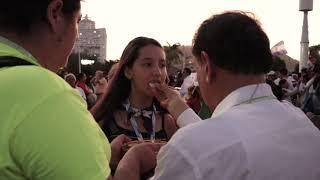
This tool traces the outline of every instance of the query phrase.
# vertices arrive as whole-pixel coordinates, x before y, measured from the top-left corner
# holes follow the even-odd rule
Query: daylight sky
[[[107,59],[110,60],[118,59],[128,42],[135,37],[140,36],[145,36],[154,38],[164,45],[177,43],[184,45],[191,45],[193,35],[202,21],[216,13],[220,13],[227,10],[241,10],[253,12],[262,24],[263,28],[269,37],[271,46],[282,40],[284,41],[289,56],[299,60],[300,54],[300,43],[303,17],[303,13],[299,11],[299,0],[85,0],[82,4],[82,12],[83,16],[88,15],[90,19],[96,21],[97,28],[106,27],[107,35]],[[310,45],[320,44],[320,0],[314,0],[313,5],[313,11],[309,12],[309,37]]]

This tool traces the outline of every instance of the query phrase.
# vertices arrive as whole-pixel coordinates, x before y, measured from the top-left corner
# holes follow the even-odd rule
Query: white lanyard
[[[259,84],[257,84],[254,90],[254,91],[251,96],[249,100],[236,104],[233,106],[237,106],[245,104],[249,104],[262,101],[264,100],[268,100],[277,99],[273,96],[262,96],[254,98],[253,97],[255,94],[259,86]]]
[[[263,96],[259,97],[253,98],[252,99],[239,103],[233,106],[237,106],[245,104],[249,104],[262,101],[265,100],[269,100],[276,99],[275,97],[271,96]]]
[[[140,131],[139,130],[138,125],[135,119],[135,117],[133,114],[130,118],[130,121],[136,135],[139,141],[143,141],[143,137]],[[155,114],[156,110],[155,106],[153,103],[152,120],[152,132],[150,136],[150,140],[153,142],[155,139],[155,130],[156,118]],[[131,110],[135,110],[131,106],[129,101],[127,99],[127,103],[125,104],[124,105],[126,109],[127,112],[131,112]],[[142,113],[144,113],[143,110],[138,110]],[[133,111],[135,113],[137,112]]]

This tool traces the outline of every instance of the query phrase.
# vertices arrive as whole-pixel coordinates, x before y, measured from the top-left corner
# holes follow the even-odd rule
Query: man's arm
[[[180,128],[186,126],[190,124],[196,123],[202,121],[200,117],[190,108],[185,109],[182,113],[180,113],[177,119],[177,124]]]
[[[139,166],[140,166],[139,161],[136,157],[132,156],[125,156],[123,160],[122,159],[118,166],[115,174],[113,180],[124,180],[128,179],[133,180],[140,180],[140,174],[141,174]]]
[[[116,172],[113,178],[115,180],[140,180],[142,175],[156,167],[156,157],[158,152],[162,145],[163,144],[151,143],[141,143],[143,144],[136,145],[129,150],[122,159],[118,165]]]
[[[150,178],[153,180],[166,180],[171,179],[178,180],[193,179],[197,179],[196,173],[194,171],[196,168],[192,165],[192,161],[186,157],[177,149],[173,146],[169,144],[168,144],[161,149],[157,158],[157,168],[156,166],[154,177]]]

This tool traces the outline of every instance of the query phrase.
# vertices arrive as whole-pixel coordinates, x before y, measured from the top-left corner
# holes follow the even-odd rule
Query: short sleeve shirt
[[[110,175],[109,162],[111,157],[110,146],[106,138],[89,112],[84,101],[76,91],[71,87],[61,78],[52,72],[40,66],[32,55],[22,48],[7,39],[0,37],[0,56],[11,56],[21,58],[35,65],[26,66],[4,67],[0,69],[0,112],[1,116],[0,121],[0,179],[21,180],[31,179],[34,180],[61,180],[65,179],[72,180],[104,180]]]

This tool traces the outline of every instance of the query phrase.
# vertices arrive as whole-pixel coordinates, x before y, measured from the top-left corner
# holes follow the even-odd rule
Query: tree
[[[94,75],[97,70],[108,72],[112,66],[112,65],[116,63],[118,61],[104,61],[104,63],[98,62],[100,61],[96,61],[92,64],[88,65],[82,65],[82,70],[85,74],[90,75]]]
[[[96,56],[88,54],[84,52],[80,54],[80,58],[83,59],[93,60],[94,62],[93,64],[85,65],[81,64],[81,71],[88,75],[94,75],[97,70],[106,71],[108,72],[111,67],[117,61],[107,61],[105,60],[103,61],[104,63],[98,61]],[[79,54],[77,53],[72,53],[69,57],[68,62],[66,66],[66,70],[74,74],[78,74],[79,72]]]
[[[309,47],[310,55],[311,55],[317,59],[317,62],[320,62],[320,45],[317,45]]]
[[[282,69],[286,68],[286,65],[284,61],[277,56],[273,56],[273,63],[271,69],[274,71],[280,71],[278,70]]]
[[[180,45],[179,43],[174,43],[176,44],[171,45],[168,43],[167,43],[168,45],[163,47],[165,51],[166,55],[167,62],[168,66],[175,65],[180,65],[184,62],[182,62],[182,58],[183,54],[181,50],[179,49]]]
[[[74,53],[72,53],[69,57],[68,61],[66,65],[66,69],[67,71],[72,73],[74,74],[78,74],[79,72],[79,58],[78,54]]]

